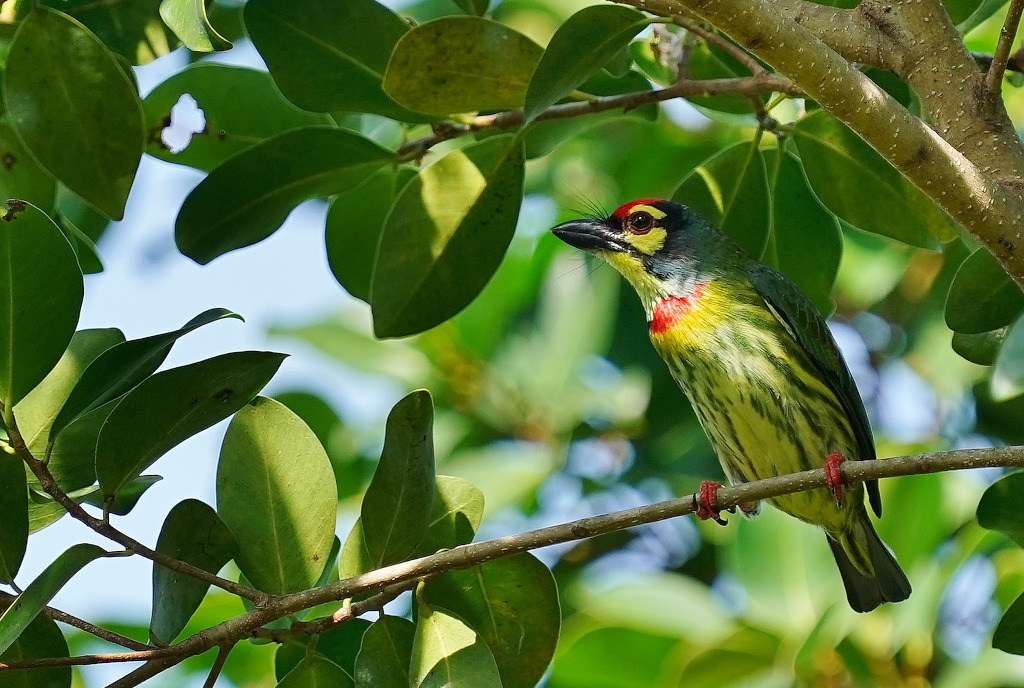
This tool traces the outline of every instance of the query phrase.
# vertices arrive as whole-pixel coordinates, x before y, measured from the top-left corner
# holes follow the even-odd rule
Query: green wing
[[[863,403],[854,381],[825,322],[813,304],[799,288],[787,278],[771,268],[759,264],[751,270],[751,280],[755,288],[776,315],[790,330],[816,367],[827,385],[840,401],[850,421],[858,447],[859,459],[870,460],[876,457],[870,426]],[[881,505],[877,481],[866,481],[870,504],[877,516],[881,516]]]

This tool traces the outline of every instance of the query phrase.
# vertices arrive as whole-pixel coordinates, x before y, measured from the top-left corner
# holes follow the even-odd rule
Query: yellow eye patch
[[[648,213],[656,222],[666,217],[666,213],[653,206],[642,204],[638,204],[629,208],[629,214],[624,223],[626,230],[623,235],[627,242],[639,251],[647,255],[652,255],[663,247],[667,235],[664,228],[656,224],[648,231],[644,233],[635,233],[629,230],[629,218],[636,213]]]

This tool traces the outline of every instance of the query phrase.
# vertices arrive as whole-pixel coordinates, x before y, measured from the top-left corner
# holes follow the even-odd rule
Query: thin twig
[[[234,646],[234,644],[221,646],[213,665],[203,685],[203,688],[213,688],[218,678],[222,671],[227,658]]]
[[[108,642],[136,651],[144,651],[156,649],[152,646],[132,639],[95,625],[56,608],[45,606],[41,613],[52,620],[64,623]],[[18,596],[0,590],[0,608],[5,607]]]
[[[1003,77],[1024,8],[1024,0],[1011,0],[999,36],[995,52],[986,76],[986,86],[990,99],[994,101],[1001,97],[1001,88]]]
[[[706,29],[690,19],[681,15],[674,15],[672,19],[673,23],[702,38],[709,43],[714,45],[730,55],[748,69],[752,75],[756,75],[766,70],[749,54],[718,33]]]

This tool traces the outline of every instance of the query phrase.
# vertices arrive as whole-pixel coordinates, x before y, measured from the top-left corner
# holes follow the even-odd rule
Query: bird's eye
[[[654,217],[650,213],[643,211],[637,211],[628,216],[626,222],[626,229],[634,234],[646,234],[654,227],[655,221]]]

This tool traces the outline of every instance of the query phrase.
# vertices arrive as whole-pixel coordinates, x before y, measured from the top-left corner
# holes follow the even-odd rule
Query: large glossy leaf
[[[24,145],[43,168],[110,218],[120,220],[144,146],[143,114],[136,89],[114,58],[95,35],[68,15],[38,6],[23,21],[11,46],[3,81],[4,100],[11,124]]]
[[[16,405],[15,412],[20,432],[31,452],[38,457],[44,456],[54,419],[88,366],[106,350],[124,341],[124,335],[116,328],[103,329],[88,329],[75,332],[70,343],[59,361],[38,386]]]
[[[1024,487],[1024,472],[1015,472],[1001,478],[987,488],[978,504],[977,517],[979,525],[985,528],[1002,532],[1024,548],[1024,507],[1021,503],[1020,496]]]
[[[351,678],[339,667],[328,659],[313,654],[304,659],[277,684],[278,688],[350,688],[354,685]]]
[[[69,657],[69,649],[67,643],[56,622],[41,614],[35,618],[8,649],[0,655],[0,664],[10,661],[35,659]],[[59,667],[35,668],[29,671],[0,671],[0,688],[72,688],[72,667]]]
[[[551,674],[553,685],[583,688],[591,686],[606,685],[622,688],[648,688],[659,684],[666,662],[674,660],[672,653],[680,646],[679,638],[618,625],[607,625],[590,630],[567,640],[566,645],[554,662]]]
[[[996,401],[1003,401],[1024,394],[1024,318],[1020,318],[1009,328],[996,357],[992,371],[991,386],[992,398]]]
[[[0,583],[11,584],[17,574],[26,550],[29,531],[28,508],[28,495],[25,464],[19,456],[0,452],[0,531]]]
[[[461,150],[451,152],[426,169],[405,186],[385,224],[372,281],[371,298],[375,334],[379,337],[405,336],[431,328],[460,311],[478,294],[499,266],[514,232],[522,196],[524,165],[521,141],[509,135],[490,138]]]
[[[946,302],[945,315],[946,325],[956,332],[975,334],[1003,327],[1014,321],[1024,310],[1024,294],[987,248],[979,248],[961,264],[952,282]]]
[[[189,50],[200,52],[207,52],[227,50],[232,47],[231,42],[219,34],[210,23],[206,10],[206,0],[162,0],[159,10],[161,18]]]
[[[148,137],[146,152],[163,160],[191,166],[208,172],[231,156],[264,140],[287,130],[306,126],[331,124],[329,116],[300,110],[282,96],[267,73],[258,70],[209,62],[197,62],[167,79],[147,95],[143,103]],[[184,150],[171,150],[162,139],[162,133],[174,116],[172,109],[186,93],[202,112],[205,123],[202,131],[194,133]]]
[[[530,80],[525,97],[524,118],[529,121],[542,111],[570,93],[627,47],[632,38],[649,23],[649,19],[642,13],[627,7],[610,5],[597,5],[581,9],[558,28],[545,49]]]
[[[413,643],[409,685],[413,688],[443,688],[457,686],[472,686],[476,688],[502,688],[501,678],[494,658],[486,643],[469,625],[447,610],[429,605],[418,595],[418,619]]]
[[[73,546],[61,554],[34,579],[0,617],[0,653],[6,652],[58,591],[83,567],[94,560],[107,554],[105,550],[95,545],[82,543]]]
[[[285,355],[276,353],[251,351],[230,353],[158,373],[146,379],[121,399],[102,427],[96,445],[96,469],[99,482],[105,496],[112,497],[170,449],[189,437],[228,417],[243,407],[263,388],[278,369]]]
[[[409,670],[416,627],[412,622],[400,617],[383,615],[365,631],[355,663],[354,679],[356,688],[407,688],[410,684]]]
[[[205,264],[226,252],[259,242],[277,230],[297,204],[311,198],[338,193],[358,185],[382,167],[396,160],[394,152],[350,131],[321,127],[309,127],[285,132],[258,144],[229,159],[210,173],[186,198],[175,223],[175,240],[180,251],[200,264]]]
[[[211,507],[196,500],[189,499],[178,503],[165,518],[155,550],[215,574],[234,556],[237,546],[231,533]],[[149,628],[151,640],[160,645],[167,645],[174,641],[199,606],[209,587],[206,583],[154,564],[153,569],[153,591],[152,614]]]
[[[390,97],[407,108],[439,116],[456,113],[515,108],[523,105],[528,85],[543,51],[536,43],[505,25],[486,18],[470,16],[450,16],[424,23],[407,32],[396,44],[384,77],[383,88]]]
[[[953,350],[963,358],[978,365],[989,366],[994,363],[1010,327],[1003,327],[991,331],[974,334],[967,334],[954,331],[951,343]]]
[[[275,676],[280,680],[299,664],[315,645],[315,654],[329,660],[344,670],[349,676],[353,676],[356,659],[363,636],[372,623],[365,619],[359,618],[350,620],[314,638],[299,638],[281,646],[275,654],[274,661]]]
[[[224,438],[217,471],[217,511],[238,542],[237,564],[244,575],[258,588],[272,594],[293,592],[310,587],[317,581],[328,560],[334,536],[337,501],[337,492],[329,459],[313,432],[301,419],[281,403],[268,398],[258,397],[235,415]]]
[[[104,2],[98,3],[94,0],[41,0],[43,4],[66,13],[78,20],[97,36],[109,50],[124,58],[132,65],[144,64],[173,50],[178,44],[177,38],[161,19],[158,11],[161,0],[134,0],[130,2]]]
[[[381,82],[395,43],[410,27],[401,17],[374,0],[346,0],[342,4],[331,0],[308,0],[300,4],[289,0],[252,0],[245,5],[244,18],[248,33],[267,65],[274,80],[287,98],[304,109],[316,112],[350,111],[375,113],[405,121],[424,121],[424,116],[399,106],[383,92]]]
[[[424,536],[430,524],[434,496],[433,409],[430,394],[424,389],[410,394],[397,403],[388,416],[384,445],[378,466],[364,496],[361,512],[361,519],[366,549],[372,560],[378,566],[394,563],[411,555]]]
[[[947,241],[955,237],[952,228],[940,209],[850,129],[823,111],[819,111],[800,120],[794,128],[794,137],[811,187],[825,207],[855,227],[895,239],[914,246],[934,249],[940,241]]]
[[[56,182],[33,158],[17,136],[5,117],[0,122],[0,199],[23,199],[43,209],[52,209],[56,198]]]
[[[560,617],[558,594],[554,578],[548,568],[531,554],[523,553],[494,560],[465,570],[449,572],[429,580],[423,588],[423,598],[428,604],[450,610],[477,631],[489,647],[499,671],[503,688],[533,688],[544,674],[553,656],[559,633]]]
[[[54,223],[37,207],[18,201],[8,201],[8,212],[0,218],[0,294],[5,295],[0,300],[0,401],[6,414],[40,382],[58,362],[73,336],[83,300],[83,279],[72,247]]]
[[[204,325],[226,318],[236,318],[241,320],[241,316],[220,307],[202,312],[179,329],[144,338],[121,342],[109,347],[93,360],[84,371],[60,408],[50,428],[50,439],[51,443],[68,424],[130,390],[155,372],[163,362],[178,338]]]
[[[757,147],[748,143],[737,143],[712,156],[687,174],[673,193],[672,198],[698,212],[731,237],[753,257],[760,259],[767,243],[772,213],[764,157]]]

